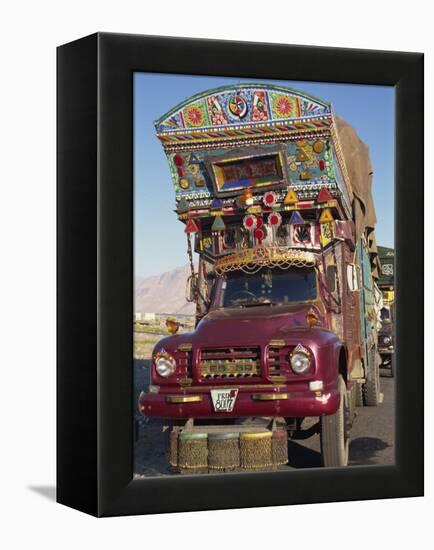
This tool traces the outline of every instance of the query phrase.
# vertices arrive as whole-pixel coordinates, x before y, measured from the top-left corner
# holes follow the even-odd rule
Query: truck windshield
[[[381,310],[381,320],[385,321],[390,319],[390,311],[388,308],[384,307]]]
[[[315,271],[311,268],[296,268],[292,270],[282,270],[278,268],[262,268],[259,272],[252,274],[246,274],[240,271],[228,273],[222,284],[223,296],[221,306],[226,307],[246,307],[260,305],[279,305],[296,302],[308,301],[316,298],[317,292]]]

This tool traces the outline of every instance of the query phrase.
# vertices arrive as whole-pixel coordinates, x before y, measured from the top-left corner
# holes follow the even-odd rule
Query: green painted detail
[[[227,432],[223,433],[209,433],[208,435],[208,439],[211,440],[221,440],[234,439],[238,439],[239,437],[239,433],[235,432],[231,432],[225,433]]]
[[[207,439],[208,435],[206,432],[181,432],[179,435],[179,439],[182,440],[200,440]]]
[[[378,253],[381,266],[380,276],[378,283],[381,286],[385,285],[390,286],[394,286],[394,258],[395,254],[394,249],[386,247],[378,246]]]
[[[183,199],[181,199],[178,204],[177,207],[177,212],[179,213],[183,213],[188,211],[189,210],[189,206],[187,202]]]
[[[364,353],[365,361],[367,361],[369,351],[367,347],[368,342],[368,338],[372,333],[375,323],[375,316],[372,315],[375,305],[375,301],[373,287],[373,282],[369,254],[367,248],[362,239],[360,239],[356,246],[357,254],[357,261],[361,271],[361,281],[362,287],[359,293],[360,301],[360,323],[362,335],[362,345],[364,349]]]
[[[224,231],[226,227],[221,216],[216,216],[211,228],[211,231],[215,232],[220,231]]]

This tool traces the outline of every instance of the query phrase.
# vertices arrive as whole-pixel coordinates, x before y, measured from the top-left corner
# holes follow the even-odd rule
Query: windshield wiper
[[[240,307],[251,307],[265,305],[275,305],[275,303],[267,299],[267,300],[260,301],[256,301],[244,302],[240,303]]]

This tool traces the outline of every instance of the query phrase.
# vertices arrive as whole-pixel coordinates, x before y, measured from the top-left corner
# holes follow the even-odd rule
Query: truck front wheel
[[[349,442],[349,428],[350,426],[348,396],[345,383],[342,376],[339,374],[338,383],[340,398],[340,404],[338,409],[335,414],[321,417],[321,426],[320,437],[322,460],[325,467],[347,466],[348,462]]]

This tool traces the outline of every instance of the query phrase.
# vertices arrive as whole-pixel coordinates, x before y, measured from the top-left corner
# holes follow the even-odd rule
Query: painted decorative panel
[[[280,179],[283,185],[321,184],[336,181],[335,168],[329,148],[329,143],[327,139],[323,139],[287,142],[284,147],[283,159],[285,172]],[[188,195],[196,191],[213,191],[212,179],[207,167],[208,158],[215,158],[220,156],[224,158],[229,157],[235,153],[248,160],[249,156],[243,153],[243,149],[216,149],[167,155],[176,193]],[[248,172],[246,177],[250,182],[248,176],[253,169],[261,176],[258,171],[262,166],[255,156],[252,160],[252,166],[230,166],[225,173],[231,168],[233,172],[243,169]],[[260,146],[260,150],[263,154],[268,156],[276,153],[276,144]],[[252,186],[256,180],[252,175]],[[242,186],[248,186],[248,182],[244,182]]]
[[[256,124],[324,115],[329,115],[331,111],[330,105],[317,99],[286,88],[270,85],[247,84],[239,87],[235,86],[220,88],[199,94],[178,105],[155,122],[157,133],[161,133],[219,126],[228,126],[244,124]]]

